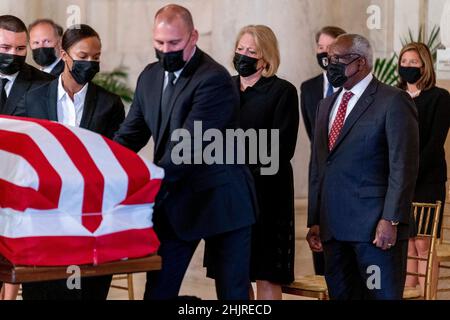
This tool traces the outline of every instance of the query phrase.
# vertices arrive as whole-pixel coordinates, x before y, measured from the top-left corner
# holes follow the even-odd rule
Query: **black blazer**
[[[93,83],[89,83],[80,127],[87,129],[105,136],[112,139],[125,117],[124,106],[119,96],[107,91]],[[57,103],[58,79],[55,80],[31,91],[25,95],[23,106],[19,107],[24,110],[24,115],[27,117],[57,121]]]
[[[8,115],[23,116],[23,110],[18,106],[23,103],[23,99],[25,94],[29,91],[53,80],[54,76],[41,71],[27,64],[25,64],[22,69],[19,73],[12,87],[6,103],[5,114]]]
[[[65,66],[65,64],[63,60],[60,60],[56,66],[51,70],[50,74],[56,77],[63,73]]]
[[[153,137],[155,143],[154,162],[166,171],[162,190],[159,194],[157,206],[162,210],[155,211],[155,227],[157,227],[157,217],[159,212],[164,212],[178,237],[185,240],[201,239],[254,224],[256,205],[253,180],[248,168],[244,165],[199,164],[195,165],[187,164],[175,165],[171,159],[172,151],[178,142],[171,142],[169,138],[176,129],[185,128],[194,137],[194,121],[202,121],[202,130],[217,129],[224,133],[227,128],[236,128],[239,104],[239,95],[229,74],[225,69],[197,47],[195,54],[185,67],[176,83],[168,116],[160,121],[160,106],[165,72],[159,63],[153,63],[146,67],[139,78],[133,103],[125,121],[116,135],[115,140],[125,146],[137,152]]]
[[[308,137],[312,141],[315,125],[316,111],[320,101],[324,98],[324,78],[323,73],[302,83],[300,88],[301,94],[300,96],[301,100],[301,109],[303,120]]]
[[[397,231],[399,239],[407,239],[409,235],[408,228],[412,200],[417,176],[419,159],[419,136],[417,111],[411,98],[406,92],[381,83],[374,78],[348,117],[333,150],[328,152],[328,137],[329,115],[339,93],[324,99],[319,105],[314,139],[309,192],[308,226],[319,225],[322,242],[333,238],[339,241],[365,242],[374,241],[377,223],[382,219],[402,222]]]
[[[429,90],[424,91],[417,97],[414,100],[418,110],[419,118],[420,152],[419,174],[417,181],[417,185],[430,184],[438,184],[445,183],[447,179],[447,169],[444,146],[448,134],[450,123],[450,95],[446,90],[436,87]]]

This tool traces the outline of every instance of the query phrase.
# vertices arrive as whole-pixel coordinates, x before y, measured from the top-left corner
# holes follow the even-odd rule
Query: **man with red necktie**
[[[369,41],[360,35],[345,34],[338,37],[335,43],[331,46],[327,76],[331,84],[342,89],[321,102],[318,108],[315,128],[309,192],[308,225],[310,229],[307,238],[312,251],[325,251],[325,276],[331,299],[344,300],[378,299],[401,299],[405,284],[409,217],[417,172],[419,147],[417,112],[411,98],[400,90],[383,84],[372,76],[373,52]]]

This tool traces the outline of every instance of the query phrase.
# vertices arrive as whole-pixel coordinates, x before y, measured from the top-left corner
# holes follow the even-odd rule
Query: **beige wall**
[[[228,68],[232,73],[231,62],[235,37],[239,29],[246,24],[266,24],[273,28],[279,39],[282,58],[279,76],[290,81],[298,88],[303,81],[319,73],[314,54],[314,33],[324,25],[338,25],[353,33],[360,33],[370,38],[373,44],[376,56],[390,55],[394,48],[398,47],[398,38],[409,26],[415,30],[426,12],[429,16],[433,15],[433,20],[439,22],[441,18],[434,15],[442,9],[444,1],[440,0],[262,0],[194,0],[174,1],[152,0],[0,0],[0,14],[14,14],[20,17],[27,23],[38,17],[50,17],[66,27],[68,19],[67,9],[69,5],[79,5],[81,14],[81,22],[90,24],[101,34],[103,45],[102,70],[110,70],[119,65],[123,65],[128,68],[130,75],[129,83],[133,88],[140,72],[146,64],[155,60],[151,40],[151,30],[153,17],[158,8],[172,2],[186,6],[191,10],[201,35],[199,46]],[[309,156],[309,143],[301,123],[296,154],[293,162],[294,166],[297,198],[305,197],[307,193],[307,167]],[[369,30],[366,23],[368,18],[367,9],[371,5],[378,5],[381,10],[381,24],[379,29]],[[146,148],[143,153],[147,157],[151,157],[151,148]]]

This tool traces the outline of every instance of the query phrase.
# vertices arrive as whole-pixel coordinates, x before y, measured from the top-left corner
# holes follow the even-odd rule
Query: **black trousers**
[[[330,298],[333,300],[402,300],[406,276],[407,255],[408,241],[406,240],[399,241],[394,247],[386,251],[381,250],[371,243],[351,242],[343,242],[333,240],[323,243],[325,258],[325,276],[329,291]]]
[[[251,226],[212,237],[205,240],[212,252],[210,261],[214,264],[216,289],[218,300],[248,300],[249,298],[250,266]],[[164,226],[160,226],[156,229],[161,242],[161,245],[158,253],[162,259],[162,266],[161,270],[157,271],[148,272],[144,300],[169,300],[178,298],[179,292],[183,279],[192,257],[200,241],[201,240],[189,241],[183,241],[176,236],[166,219],[162,219]]]
[[[67,286],[66,280],[47,281],[43,282],[27,283],[22,284],[22,296],[24,300],[106,300],[108,295],[109,289],[111,284],[112,276],[103,276],[99,277],[81,278],[81,290],[76,289],[70,290]]]
[[[313,263],[316,276],[317,275],[324,275],[325,271],[325,260],[324,253],[322,252],[312,252],[313,258]]]

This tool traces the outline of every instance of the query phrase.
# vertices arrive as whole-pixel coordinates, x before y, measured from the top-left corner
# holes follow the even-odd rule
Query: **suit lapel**
[[[85,101],[84,105],[82,118],[80,123],[80,127],[85,129],[89,129],[93,118],[94,113],[96,109],[97,93],[97,89],[95,84],[91,83],[89,83]]]
[[[324,95],[323,91],[324,85],[324,78],[323,73],[317,80],[317,84],[313,87],[316,88],[316,89],[314,93],[316,101],[320,101],[320,100],[324,99]]]
[[[374,78],[369,85],[351,112],[346,120],[343,128],[333,149],[330,154],[332,154],[339,146],[349,133],[358,120],[364,113],[373,102],[374,100],[373,95],[375,94],[378,87],[378,79]]]
[[[324,100],[323,106],[319,112],[318,118],[318,122],[317,126],[320,128],[318,140],[320,143],[320,150],[325,150],[328,155],[328,138],[329,120],[331,111],[338,97],[342,90],[342,88],[333,95],[329,97]]]
[[[190,79],[191,78],[182,77],[181,74],[175,86],[174,92],[170,100],[169,109],[166,113],[166,117],[163,119],[161,119],[161,129],[162,130],[158,131],[163,133],[159,135],[158,140],[156,144],[156,149],[157,151],[161,143],[166,131],[170,121],[171,115],[173,111],[175,104],[176,100],[188,83]]]
[[[160,113],[162,93],[164,84],[165,74],[164,69],[158,63],[158,68],[155,75],[154,80],[149,84],[147,93],[152,95],[149,100],[154,102],[155,107],[150,109],[150,116],[151,128],[156,147],[158,141],[160,140],[159,134],[159,130],[161,125],[160,117],[161,111]]]
[[[50,120],[54,121],[58,121],[57,112],[58,89],[59,80],[57,79],[53,81],[52,81],[49,87],[48,95],[47,100],[47,111],[49,119]]]
[[[63,60],[60,60],[58,64],[51,70],[50,74],[51,74],[56,77],[58,77],[64,70],[65,64]]]
[[[13,114],[16,107],[18,103],[29,89],[31,85],[29,70],[26,65],[25,65],[18,75],[14,82],[7,100],[5,110],[5,114]]]

